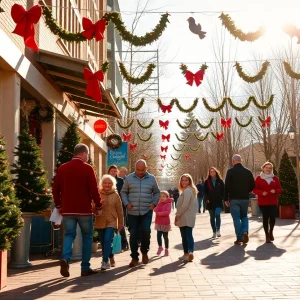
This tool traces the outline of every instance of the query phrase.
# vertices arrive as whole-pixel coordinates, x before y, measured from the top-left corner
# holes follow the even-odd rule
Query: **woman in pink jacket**
[[[172,205],[173,199],[169,197],[169,193],[166,191],[161,191],[160,194],[160,199],[158,204],[154,209],[155,214],[156,212],[155,224],[155,228],[157,231],[157,240],[159,248],[158,247],[157,255],[160,255],[163,250],[162,243],[162,236],[163,236],[165,244],[165,250],[164,255],[167,256],[169,255],[169,244],[168,233],[171,229],[170,218],[169,214],[170,216]]]

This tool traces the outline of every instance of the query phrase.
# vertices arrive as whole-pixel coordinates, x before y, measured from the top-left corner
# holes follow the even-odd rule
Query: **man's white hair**
[[[241,160],[242,160],[240,155],[238,154],[234,154],[232,158],[232,161],[241,162]]]
[[[147,166],[147,162],[145,160],[141,159],[139,159],[136,163],[136,167],[137,165],[137,164],[142,163],[143,163],[146,168]]]

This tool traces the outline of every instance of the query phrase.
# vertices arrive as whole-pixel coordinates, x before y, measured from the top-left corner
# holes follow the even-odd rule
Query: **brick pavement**
[[[90,277],[80,277],[80,262],[71,263],[71,276],[68,280],[60,277],[58,263],[55,257],[48,258],[32,257],[34,268],[19,270],[9,270],[9,285],[0,294],[0,300],[13,299],[65,299],[136,299],[227,299],[260,299],[300,299],[300,227],[298,221],[277,219],[274,244],[265,244],[261,218],[250,218],[250,240],[248,246],[233,246],[235,238],[230,214],[222,214],[221,238],[212,240],[208,214],[198,214],[195,230],[195,262],[184,264],[177,259],[182,254],[179,229],[174,227],[170,234],[170,257],[156,257],[157,249],[155,231],[153,231],[150,254],[150,263],[146,266],[142,264],[132,270],[127,267],[130,260],[128,251],[116,256],[117,267]],[[101,249],[93,257],[91,263],[94,268],[99,267],[101,262]]]

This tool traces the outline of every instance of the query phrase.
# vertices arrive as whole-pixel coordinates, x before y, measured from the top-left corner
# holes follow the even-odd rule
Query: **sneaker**
[[[221,237],[220,230],[217,230],[216,232],[216,236],[219,237]]]
[[[94,270],[90,269],[89,270],[83,271],[81,271],[81,276],[88,276],[97,274],[98,272]]]
[[[113,267],[115,267],[116,264],[115,263],[114,257],[110,257],[112,258],[109,258],[110,262],[110,266]]]
[[[242,245],[243,243],[243,241],[238,239],[233,243],[236,245]]]
[[[60,262],[60,274],[64,277],[68,277],[70,276],[69,269],[69,264],[67,260],[65,259],[61,259]]]
[[[101,270],[105,270],[110,269],[110,264],[107,262],[102,262],[101,266]]]
[[[184,254],[183,256],[179,257],[179,260],[183,260],[188,261],[188,254]]]
[[[243,234],[243,243],[246,244],[247,244],[249,240],[248,234],[249,233],[245,232]]]
[[[213,232],[213,234],[212,238],[216,238],[216,232]]]
[[[132,268],[138,265],[138,260],[132,259],[129,265],[130,268]]]
[[[146,254],[142,254],[142,260],[143,264],[148,264],[149,260],[148,255]]]
[[[160,245],[157,251],[157,255],[160,255],[163,250],[163,247],[161,246]]]
[[[193,261],[194,257],[193,253],[191,251],[188,256],[188,261],[191,262]]]
[[[169,256],[169,250],[167,249],[165,249],[164,256]]]

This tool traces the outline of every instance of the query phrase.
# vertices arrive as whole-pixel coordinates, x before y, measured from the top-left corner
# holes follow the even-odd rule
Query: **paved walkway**
[[[300,299],[300,227],[298,221],[278,219],[274,233],[275,239],[274,244],[265,244],[261,218],[250,218],[250,240],[248,246],[233,246],[235,240],[231,216],[227,214],[222,215],[221,238],[213,240],[209,222],[209,217],[207,213],[198,215],[195,230],[195,262],[184,264],[177,259],[182,254],[179,229],[174,227],[170,234],[170,257],[156,257],[156,238],[153,230],[150,254],[150,261],[148,265],[140,265],[132,270],[127,267],[130,259],[128,251],[116,256],[117,267],[94,276],[80,277],[80,262],[72,263],[70,270],[72,276],[68,279],[62,278],[59,273],[58,262],[56,258],[38,258],[32,257],[34,268],[19,270],[9,270],[9,285],[0,294],[0,300],[13,299],[102,299],[194,299],[241,299],[245,300],[249,299]],[[96,268],[100,266],[101,260],[101,250],[91,259],[92,267]]]

